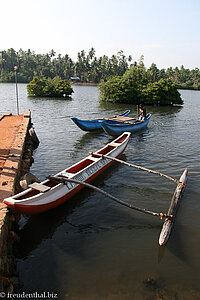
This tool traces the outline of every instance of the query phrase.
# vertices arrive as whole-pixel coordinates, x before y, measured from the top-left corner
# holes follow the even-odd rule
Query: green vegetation
[[[122,50],[110,58],[105,55],[99,58],[96,57],[94,47],[89,50],[88,54],[83,50],[77,54],[77,61],[73,62],[71,58],[67,54],[63,56],[60,54],[56,55],[55,51],[53,50],[46,54],[37,54],[31,50],[25,51],[21,49],[17,52],[12,48],[5,51],[0,51],[0,82],[15,82],[14,66],[17,66],[17,74],[18,82],[28,83],[33,79],[34,75],[39,75],[41,74],[47,78],[53,78],[57,76],[64,80],[68,80],[74,76],[79,77],[81,81],[97,83],[102,79],[106,79],[112,76],[119,75],[123,75],[128,68],[131,60],[131,55],[127,59]]]
[[[54,77],[53,79],[49,78],[47,79],[43,76],[35,76],[33,79],[27,86],[28,95],[31,96],[50,97],[67,97],[73,93],[73,89],[71,87],[69,83],[63,80],[58,77]]]
[[[125,72],[124,76],[116,76],[112,78],[107,81],[103,81],[99,84],[100,96],[102,101],[118,103],[125,103],[136,104],[143,103],[149,105],[162,105],[183,104],[180,94],[177,90],[177,84],[173,83],[171,79],[164,79],[162,78],[157,81],[153,81],[148,72],[142,63],[139,65],[131,66],[129,70]]]
[[[116,55],[113,55],[109,58],[108,56],[104,55],[98,58],[95,55],[95,49],[91,48],[87,54],[84,50],[78,52],[76,61],[74,62],[67,54],[63,56],[60,54],[56,55],[56,52],[52,49],[49,53],[43,54],[37,54],[33,51],[29,50],[25,51],[21,49],[17,52],[12,48],[6,50],[0,51],[0,82],[15,82],[14,66],[17,66],[17,74],[18,82],[29,82],[33,79],[34,75],[42,75],[47,78],[53,78],[57,76],[64,80],[70,79],[70,77],[75,76],[79,77],[81,81],[87,82],[98,83],[102,80],[108,80],[114,76],[122,76],[132,66],[141,65],[143,59],[142,55],[139,63],[135,62],[132,63],[132,58],[129,54],[128,58],[124,55],[123,51],[119,51]],[[178,88],[196,89],[200,89],[200,70],[196,68],[192,70],[187,69],[182,66],[180,67],[163,69],[159,70],[153,62],[149,69],[145,70],[148,76],[148,80],[152,82],[157,82],[161,79],[170,79],[177,84]]]

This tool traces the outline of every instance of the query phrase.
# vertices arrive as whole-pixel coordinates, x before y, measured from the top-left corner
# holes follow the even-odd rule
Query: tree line
[[[0,82],[15,82],[15,77],[14,66],[17,66],[17,77],[19,82],[29,83],[35,75],[39,76],[42,75],[46,77],[53,78],[57,76],[64,80],[68,80],[73,76],[79,77],[81,81],[88,82],[99,83],[101,79],[105,79],[117,75],[123,75],[128,68],[132,59],[131,56],[127,57],[124,55],[123,51],[119,51],[116,55],[112,55],[110,58],[105,55],[98,58],[95,55],[95,49],[91,48],[88,53],[83,50],[77,53],[77,61],[74,62],[67,54],[63,56],[59,53],[56,57],[56,52],[52,49],[49,53],[43,54],[37,54],[32,50],[24,51],[21,49],[17,52],[12,48],[0,52]]]
[[[18,82],[27,83],[31,81],[35,75],[41,75],[47,78],[53,78],[57,76],[64,80],[68,80],[74,76],[79,77],[81,81],[86,82],[98,83],[102,80],[105,81],[115,76],[122,76],[130,67],[143,64],[144,57],[141,55],[139,62],[133,61],[131,55],[126,56],[122,50],[109,57],[105,55],[96,58],[94,47],[87,52],[83,50],[77,53],[77,60],[73,61],[68,54],[62,55],[60,54],[56,55],[56,52],[52,49],[49,53],[43,54],[37,54],[29,49],[26,51],[22,50],[16,51],[12,48],[9,49],[0,51],[0,82],[15,82],[15,74],[14,67],[17,66],[17,74]],[[186,68],[182,65],[180,68],[176,67],[174,68],[170,67],[166,69],[158,69],[155,63],[152,63],[150,67],[146,69],[148,76],[152,82],[156,82],[162,79],[171,79],[179,88],[200,89],[200,70],[197,68],[191,70]]]

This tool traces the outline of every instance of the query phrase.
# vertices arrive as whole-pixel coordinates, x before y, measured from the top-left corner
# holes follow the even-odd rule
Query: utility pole
[[[16,89],[17,105],[17,112],[19,116],[19,104],[18,93],[17,78],[17,66],[14,66],[15,73],[15,77]]]

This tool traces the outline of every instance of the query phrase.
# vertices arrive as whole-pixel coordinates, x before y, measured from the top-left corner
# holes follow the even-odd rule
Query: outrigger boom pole
[[[69,182],[86,186],[87,187],[99,192],[109,198],[127,207],[138,211],[141,212],[152,215],[153,216],[157,216],[161,218],[162,220],[163,216],[165,218],[172,219],[173,217],[173,215],[169,215],[164,213],[160,213],[154,212],[141,208],[136,207],[121,200],[102,190],[88,183],[81,181],[75,179],[52,176],[47,176],[47,179],[54,180],[61,183],[65,184],[68,182]]]
[[[95,156],[98,156],[103,158],[107,158],[112,160],[129,166],[132,167],[145,171],[151,173],[164,177],[170,180],[175,182],[175,183],[179,184],[180,181],[169,176],[165,174],[152,170],[136,165],[129,163],[126,162],[117,158],[107,155],[102,154],[94,153]],[[93,152],[89,152],[90,155],[93,155]]]

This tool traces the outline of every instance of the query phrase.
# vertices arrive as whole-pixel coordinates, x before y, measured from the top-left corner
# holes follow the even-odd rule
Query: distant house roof
[[[80,80],[80,78],[78,77],[70,77],[71,80]]]

